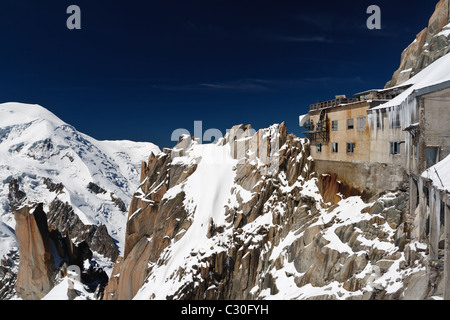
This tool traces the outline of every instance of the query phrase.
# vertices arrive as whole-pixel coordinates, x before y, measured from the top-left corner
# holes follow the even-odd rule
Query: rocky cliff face
[[[15,294],[19,297],[26,300],[37,300],[45,297],[61,279],[65,277],[69,266],[78,266],[84,285],[88,287],[90,291],[101,295],[108,280],[106,273],[92,259],[94,254],[89,247],[95,247],[88,241],[73,242],[77,237],[72,236],[76,233],[70,232],[67,226],[61,233],[54,224],[49,224],[49,217],[58,217],[57,212],[52,212],[51,216],[44,212],[43,203],[33,203],[27,202],[25,193],[17,189],[17,181],[13,180],[10,184],[12,197],[21,196],[20,201],[13,207],[16,224],[15,229],[19,252],[19,263],[16,276],[10,272],[11,281],[4,286],[5,294]],[[107,244],[110,237],[106,232],[100,240]],[[5,272],[10,271],[13,264],[8,265],[5,260],[4,266]],[[86,226],[84,234],[91,228]],[[65,225],[71,226],[68,220]]]
[[[115,261],[118,255],[118,249],[105,226],[85,225],[73,211],[72,207],[56,198],[50,203],[48,212],[44,212],[44,204],[29,201],[25,192],[21,190],[20,184],[17,179],[11,179],[9,183],[9,205],[14,214],[15,225],[14,236],[17,242],[18,250],[13,250],[1,260],[0,287],[0,298],[5,299],[16,296],[26,300],[42,299],[58,283],[67,275],[67,268],[73,264],[80,268],[83,284],[89,288],[90,292],[97,291],[97,296],[101,295],[109,277],[93,258],[93,250],[98,255]],[[53,184],[50,179],[45,179],[44,184],[52,191],[61,192],[65,187],[61,184]]]
[[[379,195],[364,202],[359,194],[342,195],[338,192],[331,196],[331,190],[340,190],[334,177],[317,177],[307,141],[286,133],[286,127],[282,123],[260,131],[251,137],[245,134],[251,126],[237,126],[222,140],[213,145],[199,145],[188,137],[183,137],[176,148],[156,156],[152,154],[142,167],[141,184],[131,203],[127,224],[125,254],[116,264],[103,297],[109,300],[132,299],[397,299],[425,298],[442,293],[440,272],[427,273],[426,244],[411,240],[412,217],[407,217],[407,193],[403,191]],[[276,161],[261,161],[268,155],[275,157]],[[273,167],[276,162],[276,170],[267,171],[268,166]],[[261,144],[264,139],[270,143]]]
[[[16,288],[17,293],[24,299],[41,299],[53,287],[55,266],[51,256],[50,240],[46,216],[42,209],[42,205],[35,207],[29,207],[25,206],[15,211],[15,219],[17,223],[15,231],[18,239],[19,249],[21,256],[17,277]]]
[[[450,52],[450,0],[440,0],[436,7],[435,11],[429,21],[428,26],[417,35],[414,41],[403,51],[399,68],[395,72],[391,80],[384,86],[387,88],[393,87],[401,84],[415,75],[439,58]]]

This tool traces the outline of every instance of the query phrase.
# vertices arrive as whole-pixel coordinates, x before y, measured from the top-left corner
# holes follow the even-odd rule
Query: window
[[[440,147],[436,146],[426,146],[425,150],[426,156],[426,167],[428,168],[432,166],[438,162],[439,158],[439,151]]]
[[[319,154],[322,150],[322,143],[317,143],[316,146],[316,150]]]
[[[355,143],[347,143],[347,153],[353,153],[355,148]]]
[[[335,120],[331,122],[332,124],[332,131],[338,131],[338,120]]]
[[[390,154],[393,155],[399,155],[400,153],[400,148],[401,142],[390,142]]]
[[[382,129],[383,123],[383,119],[381,118],[380,120],[377,116],[376,121],[377,130],[378,129]]]
[[[352,118],[348,119],[347,120],[347,127],[348,131],[350,129],[354,129],[354,119]]]
[[[337,153],[338,151],[338,143],[334,142],[332,142],[332,153]]]
[[[366,128],[366,117],[358,117],[357,120],[357,130],[365,130]]]
[[[400,122],[400,117],[397,113],[397,115],[391,119],[390,128],[399,128],[401,127]]]

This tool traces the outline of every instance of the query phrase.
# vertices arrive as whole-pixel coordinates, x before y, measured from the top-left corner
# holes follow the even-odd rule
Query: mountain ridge
[[[425,251],[427,244],[409,240],[411,217],[406,216],[408,193],[403,190],[386,191],[363,201],[361,195],[347,195],[338,193],[334,202],[325,202],[322,195],[328,190],[338,190],[340,182],[326,175],[318,176],[314,169],[314,160],[310,157],[308,141],[287,133],[285,124],[278,124],[249,136],[250,126],[237,125],[223,138],[211,145],[201,145],[189,137],[183,137],[176,148],[167,150],[158,156],[151,156],[141,175],[141,184],[133,198],[128,217],[125,256],[118,259],[105,290],[104,300],[150,299],[161,300],[177,300],[330,299],[427,299],[440,294],[442,279],[439,269],[429,272]],[[265,175],[259,158],[262,138],[279,143],[277,172]],[[218,172],[226,171],[230,181],[222,185],[208,169],[208,165]],[[209,203],[218,191],[222,200],[217,203]],[[211,152],[216,152],[217,161],[211,161]]]

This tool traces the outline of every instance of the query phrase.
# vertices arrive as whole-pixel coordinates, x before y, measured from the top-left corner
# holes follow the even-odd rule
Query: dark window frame
[[[395,141],[391,141],[390,144],[390,155],[401,155],[401,143],[403,142]]]
[[[353,154],[355,149],[355,143],[353,142],[348,142],[347,141],[346,146],[347,153],[349,153]]]
[[[336,142],[332,142],[331,145],[332,153],[338,153],[338,143]]]
[[[317,143],[316,146],[316,151],[317,153],[321,153],[322,151],[322,143]]]
[[[331,123],[332,131],[338,131],[338,120],[332,120]]]
[[[354,118],[348,118],[346,124],[347,130],[353,130],[354,128]]]

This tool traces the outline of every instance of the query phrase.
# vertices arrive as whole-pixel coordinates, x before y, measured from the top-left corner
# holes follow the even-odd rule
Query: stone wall
[[[336,174],[338,180],[346,183],[347,185],[355,187],[368,194],[373,194],[389,190],[394,190],[398,188],[402,188],[408,181],[406,170],[401,166],[392,164],[360,162],[345,162],[321,160],[315,160],[315,164],[316,170],[319,175],[326,174]]]

